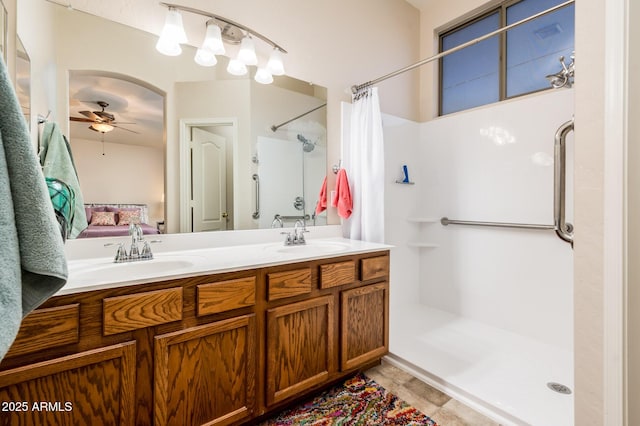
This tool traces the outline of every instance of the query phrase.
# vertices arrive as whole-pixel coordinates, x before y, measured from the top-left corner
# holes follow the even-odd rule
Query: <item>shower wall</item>
[[[430,306],[495,326],[570,350],[572,341],[573,279],[572,249],[551,231],[502,229],[450,225],[445,227],[438,222],[442,216],[461,220],[553,224],[553,148],[555,130],[573,115],[573,90],[558,90],[529,96],[443,117],[417,125],[409,122],[393,126],[394,120],[385,119],[385,149],[387,157],[386,220],[388,242],[396,245],[394,286],[392,307],[419,300],[422,305]],[[415,185],[394,184],[402,164],[408,164]],[[568,164],[572,162],[573,135],[568,138]],[[416,247],[417,244],[434,246]]]

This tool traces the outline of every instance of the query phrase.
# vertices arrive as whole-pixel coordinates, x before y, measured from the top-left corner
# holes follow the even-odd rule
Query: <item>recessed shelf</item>
[[[408,217],[407,220],[408,222],[419,223],[436,223],[440,221],[440,219],[439,218],[427,217]]]
[[[423,248],[438,248],[439,246],[438,244],[422,242],[409,242],[406,244],[410,247]]]

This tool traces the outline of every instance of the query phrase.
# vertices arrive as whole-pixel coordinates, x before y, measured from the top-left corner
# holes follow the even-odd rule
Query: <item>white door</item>
[[[191,140],[192,184],[191,190],[192,194],[192,232],[227,230],[226,192],[226,139],[221,136],[211,133],[196,127],[191,127]]]

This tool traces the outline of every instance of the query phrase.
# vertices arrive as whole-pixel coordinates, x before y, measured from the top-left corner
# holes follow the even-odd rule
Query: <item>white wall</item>
[[[559,90],[525,97],[447,116],[422,124],[419,185],[419,211],[429,217],[476,221],[524,223],[553,225],[553,168],[554,136],[558,127],[573,116],[573,90]],[[573,255],[570,245],[558,238],[553,231],[515,230],[450,225],[446,227],[438,223],[424,227],[420,239],[438,244],[439,248],[424,250],[421,255],[421,301],[425,304],[543,341],[570,350],[572,339]],[[574,157],[569,149],[568,164]],[[567,146],[573,147],[571,134]]]
[[[164,156],[162,150],[153,148],[105,142],[104,147],[101,142],[71,138],[70,142],[85,203],[120,203],[147,204],[149,211],[149,224],[155,226],[156,221],[164,220],[164,205],[163,201],[164,189],[163,181],[164,173]]]

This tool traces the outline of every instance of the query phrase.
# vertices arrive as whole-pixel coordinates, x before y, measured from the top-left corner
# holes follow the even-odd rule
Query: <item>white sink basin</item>
[[[345,251],[349,248],[349,244],[333,241],[314,241],[312,240],[303,245],[297,245],[285,246],[283,243],[275,245],[270,245],[266,248],[279,253],[307,255],[317,255],[337,253]]]
[[[70,265],[69,270],[69,279],[78,280],[86,280],[115,281],[113,282],[144,278],[149,276],[168,275],[185,271],[197,264],[200,259],[189,256],[173,256],[171,257],[159,257],[149,260],[145,260],[123,263],[105,262],[90,264],[79,264],[78,266]]]

